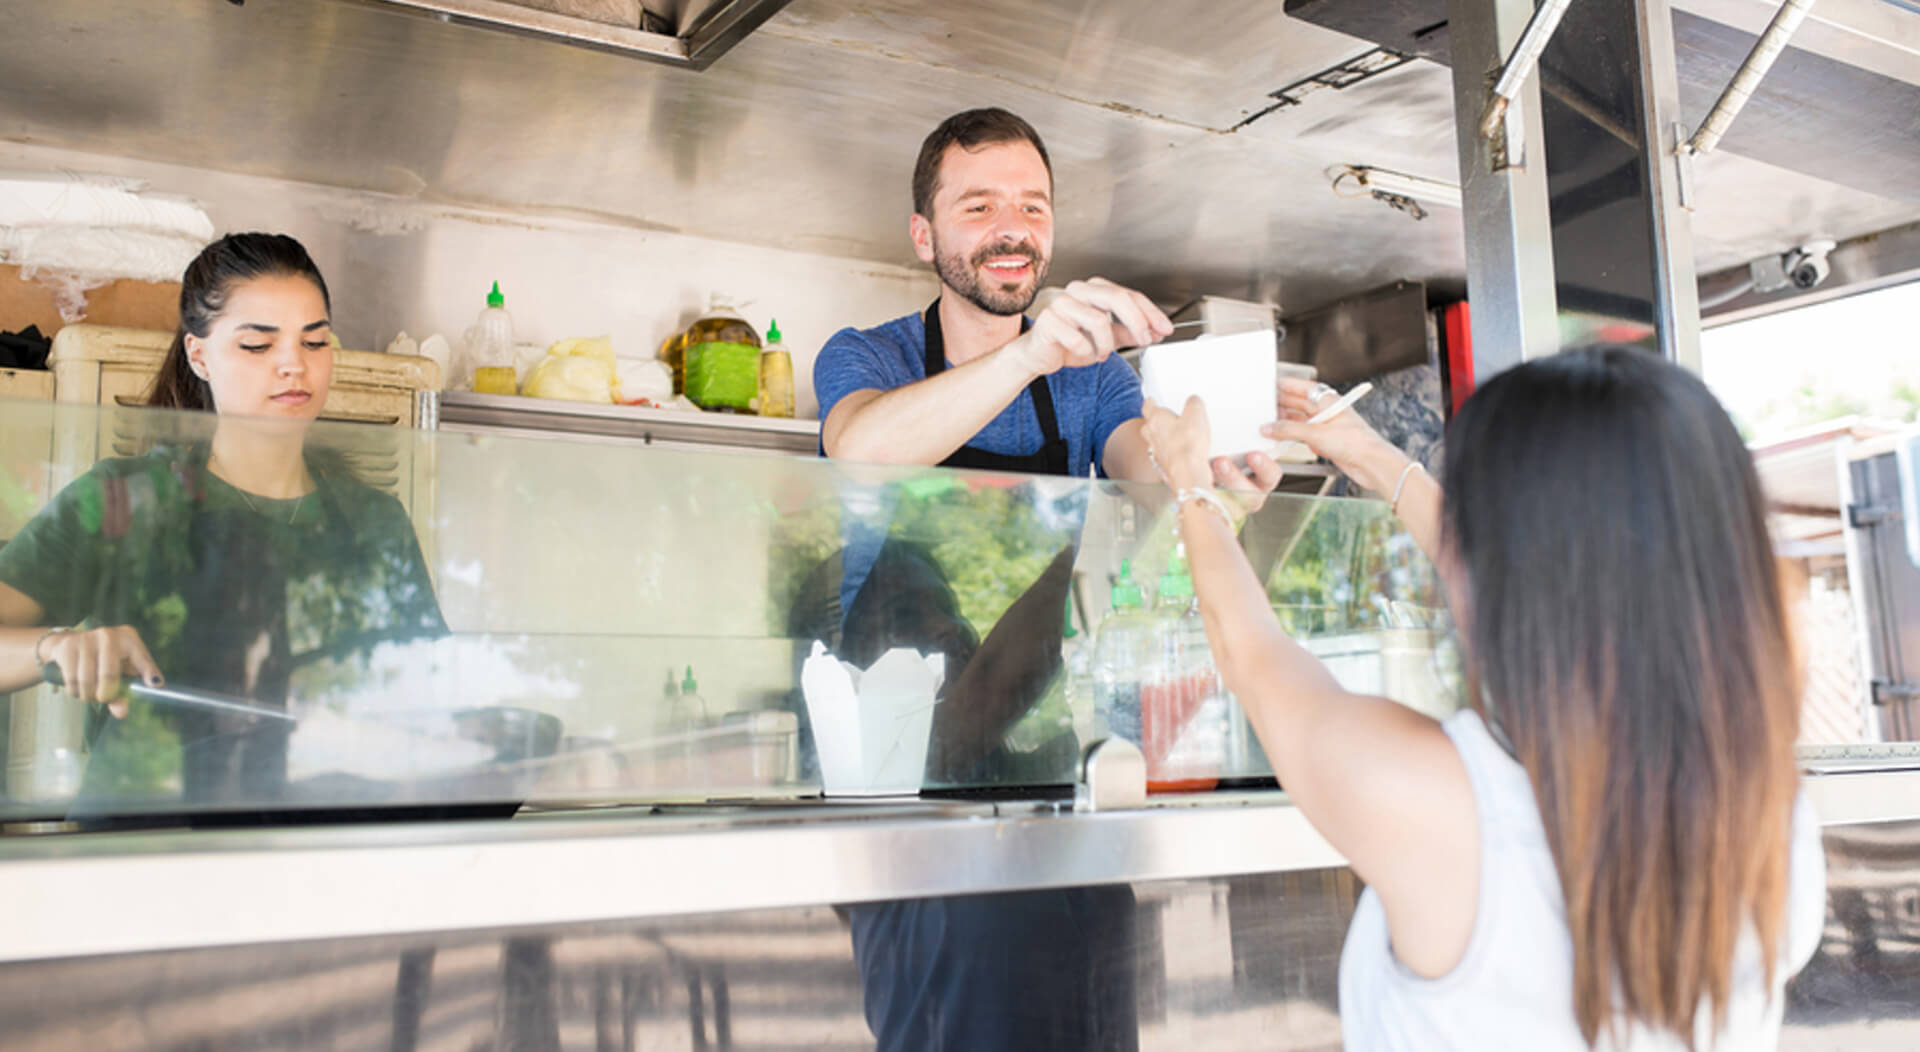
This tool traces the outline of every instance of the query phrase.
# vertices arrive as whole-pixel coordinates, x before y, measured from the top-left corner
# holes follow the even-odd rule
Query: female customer
[[[1773,1047],[1781,1024],[1783,983],[1812,955],[1825,909],[1819,825],[1801,799],[1793,749],[1799,720],[1788,633],[1757,477],[1733,425],[1700,380],[1639,350],[1600,347],[1529,363],[1495,378],[1468,401],[1449,430],[1443,488],[1349,412],[1317,426],[1301,422],[1316,407],[1313,385],[1288,385],[1274,437],[1302,440],[1392,504],[1446,581],[1475,691],[1467,709],[1440,723],[1390,702],[1346,693],[1313,656],[1282,633],[1209,485],[1207,416],[1196,401],[1180,415],[1149,406],[1149,446],[1180,499],[1180,520],[1215,657],[1294,801],[1368,884],[1342,952],[1340,1002],[1347,1049],[1719,1050]]]
[[[307,447],[308,432],[327,397],[333,361],[328,293],[318,269],[298,241],[282,235],[247,233],[226,236],[204,249],[182,276],[179,330],[161,367],[149,405],[212,412],[218,419],[141,415],[140,430],[169,436],[144,455],[104,460],[62,491],[0,553],[0,692],[41,680],[43,666],[57,666],[66,692],[91,704],[86,735],[90,755],[81,795],[89,811],[115,798],[135,807],[155,806],[176,783],[188,808],[256,806],[283,798],[289,720],[207,709],[129,707],[123,677],[242,698],[270,709],[285,710],[291,678],[302,665],[384,642],[446,633],[411,524],[398,501],[355,480],[340,455]]]

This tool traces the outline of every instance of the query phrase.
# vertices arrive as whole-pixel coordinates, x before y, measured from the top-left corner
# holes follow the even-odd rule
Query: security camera
[[[1835,242],[1827,240],[1806,243],[1784,254],[1782,258],[1782,268],[1794,287],[1801,290],[1811,290],[1825,281],[1831,272],[1829,254],[1835,247]]]

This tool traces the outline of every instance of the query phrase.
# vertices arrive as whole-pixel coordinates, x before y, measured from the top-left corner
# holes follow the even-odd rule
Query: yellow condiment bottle
[[[762,417],[791,418],[795,415],[794,379],[791,356],[782,344],[780,331],[775,320],[768,325],[766,345],[760,358],[759,393],[758,412]]]
[[[476,393],[487,394],[516,394],[515,369],[510,366],[482,366],[476,368],[473,388]]]

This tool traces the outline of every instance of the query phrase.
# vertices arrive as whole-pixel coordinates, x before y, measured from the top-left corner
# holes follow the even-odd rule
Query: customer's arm
[[[1426,470],[1378,434],[1357,414],[1348,410],[1319,425],[1305,422],[1319,409],[1312,397],[1319,384],[1289,378],[1280,384],[1280,419],[1263,430],[1272,438],[1302,442],[1364,488],[1389,501],[1398,495],[1394,511],[1430,561],[1440,560],[1441,506],[1439,485]]]
[[[1282,786],[1310,822],[1382,898],[1397,954],[1417,973],[1440,976],[1458,960],[1472,927],[1478,882],[1478,838],[1473,797],[1463,764],[1438,722],[1385,699],[1352,694],[1339,684],[1317,658],[1283,632],[1229,522],[1200,498],[1180,501],[1179,520],[1212,652],[1224,684],[1243,705]],[[1204,407],[1193,399],[1180,417],[1164,409],[1150,409],[1146,435],[1171,485],[1181,492],[1209,486],[1212,476],[1205,458],[1208,438]]]

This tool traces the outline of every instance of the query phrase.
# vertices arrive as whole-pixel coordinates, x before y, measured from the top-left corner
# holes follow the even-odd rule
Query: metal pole
[[[1703,155],[1713,150],[1739,112],[1749,100],[1771,66],[1785,49],[1790,39],[1810,10],[1816,0],[1786,0],[1696,132],[1685,144],[1685,149],[1692,154]]]
[[[1530,0],[1448,0],[1448,11],[1457,139],[1461,171],[1467,271],[1476,383],[1528,359],[1552,354],[1559,348],[1552,239],[1545,162],[1508,166],[1509,137],[1483,138],[1478,131],[1489,91],[1505,59],[1517,46],[1535,12]],[[1521,130],[1525,142],[1543,142],[1538,78],[1526,78],[1517,86],[1506,122]]]
[[[1572,0],[1546,0],[1532,16],[1520,40],[1493,87],[1493,94],[1480,125],[1482,135],[1489,137],[1494,135],[1523,82],[1533,71],[1541,54]]]
[[[1665,358],[1696,373],[1700,370],[1700,313],[1698,285],[1679,145],[1675,140],[1686,131],[1679,122],[1680,106],[1672,14],[1669,0],[1641,0],[1633,4],[1641,46],[1640,77],[1641,120],[1648,141],[1643,155],[1646,166],[1646,207],[1651,221],[1653,317],[1658,348]]]

